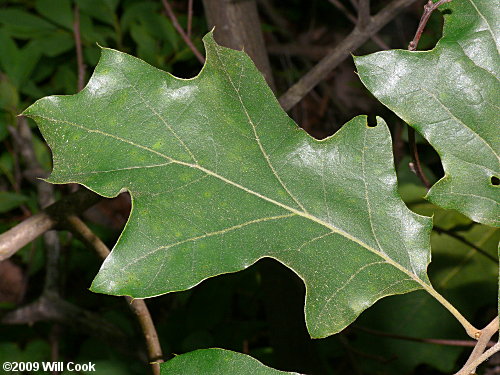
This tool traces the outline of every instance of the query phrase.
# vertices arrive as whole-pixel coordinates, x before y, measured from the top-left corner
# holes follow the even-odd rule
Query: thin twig
[[[359,0],[358,5],[358,13],[357,26],[362,30],[366,28],[370,21],[370,0]]]
[[[492,356],[496,353],[500,351],[500,342],[498,343],[497,343],[492,347],[488,350],[477,357],[471,362],[467,365],[465,366],[458,372],[454,375],[471,375],[475,374],[476,368],[481,364],[486,361]]]
[[[160,375],[160,363],[164,363],[163,354],[156,329],[150,313],[145,301],[141,299],[134,299],[128,296],[124,297],[127,302],[130,309],[136,317],[137,320],[141,328],[146,344],[149,362],[152,367],[153,375]]]
[[[341,333],[339,333],[338,336],[339,341],[344,348],[344,349],[346,353],[352,369],[355,374],[359,375],[363,375],[363,373],[360,367],[358,358],[353,354],[355,354],[352,349],[352,347],[349,343],[348,339]]]
[[[394,161],[396,169],[397,171],[398,169],[401,161],[404,156],[404,142],[402,138],[404,126],[398,121],[395,125],[393,141],[393,147]]]
[[[341,345],[348,347],[351,352],[355,354],[359,357],[363,357],[383,364],[391,363],[390,362],[397,358],[396,356],[392,356],[388,358],[370,353],[365,352],[360,350],[355,347],[350,345],[348,341],[343,341],[345,342]],[[339,333],[339,338],[342,334],[343,333]]]
[[[357,330],[365,332],[373,335],[395,339],[400,340],[418,342],[428,344],[447,346],[470,347],[474,347],[477,345],[477,341],[471,340],[462,340],[444,339],[422,338],[408,336],[395,334],[390,333],[376,330],[356,325],[351,325],[351,327]],[[487,347],[491,347],[495,345],[495,342],[491,341],[487,341]]]
[[[77,88],[78,92],[84,88],[85,80],[85,65],[83,60],[82,45],[80,29],[80,15],[79,8],[78,4],[75,4],[74,11],[73,34],[75,42],[76,53],[77,59],[77,67],[78,75]]]
[[[269,54],[276,55],[288,55],[293,56],[293,55],[302,57],[304,56],[311,60],[315,60],[316,61],[320,60],[331,51],[334,49],[330,46],[311,45],[309,44],[295,43],[291,43],[273,43],[266,46]]]
[[[431,15],[438,7],[445,3],[451,2],[453,0],[440,0],[434,4],[432,0],[429,0],[424,7],[424,12],[419,23],[416,33],[412,41],[409,43],[408,50],[413,51],[417,50],[417,46],[422,34]]]
[[[258,3],[259,6],[262,10],[265,15],[275,24],[276,28],[276,32],[280,34],[290,40],[295,39],[290,29],[289,21],[285,16],[284,18],[283,12],[275,8],[273,4],[270,0],[259,0]]]
[[[338,0],[329,0],[334,6],[342,12],[351,23],[356,24],[357,21],[355,16]],[[386,50],[390,48],[378,35],[373,35],[370,39],[375,43],[381,48],[384,50]]]
[[[204,64],[205,59],[202,55],[197,49],[194,45],[189,37],[188,37],[179,23],[175,14],[168,1],[169,0],[162,0],[165,10],[172,23],[174,27],[188,46],[192,51],[201,64]]]
[[[58,362],[59,360],[59,347],[59,343],[61,335],[61,326],[58,324],[54,324],[51,328],[49,335],[49,340],[51,352],[51,362]],[[53,370],[51,375],[59,375],[59,371]]]
[[[413,173],[418,177],[425,187],[429,190],[431,186],[428,179],[422,169],[418,153],[418,149],[415,137],[415,131],[412,127],[408,127],[408,137],[410,150],[412,161],[409,166]],[[435,3],[430,0],[424,7],[424,12],[419,23],[414,39],[409,43],[408,50],[411,51],[415,51],[423,31],[432,13],[442,4],[450,2],[452,0],[440,0]]]
[[[485,250],[481,248],[469,241],[464,237],[458,234],[457,234],[451,230],[444,229],[434,225],[433,230],[434,231],[440,234],[445,234],[460,241],[466,245],[477,251],[479,253],[486,257],[493,262],[498,265],[499,261],[498,258],[495,257],[490,254]]]
[[[188,0],[188,9],[187,28],[187,36],[190,40],[191,38],[192,25],[193,9],[193,0]]]
[[[112,345],[121,351],[129,355],[137,356],[138,352],[135,347],[131,347],[131,343],[127,341],[127,337],[122,330],[98,314],[89,310],[85,310],[65,300],[58,296],[49,294],[42,294],[42,296],[35,301],[29,304],[8,312],[0,318],[0,323],[9,325],[26,324],[32,325],[40,321],[57,323],[73,329],[78,332],[84,332],[90,336],[96,337]]]
[[[460,371],[455,375],[467,375],[475,373],[476,367],[480,364],[485,360],[489,358],[490,355],[485,356],[485,354],[491,351],[491,355],[497,352],[500,348],[495,348],[499,346],[498,343],[487,351],[485,353],[485,350],[489,343],[491,338],[494,334],[498,332],[499,324],[499,319],[497,315],[484,329],[483,328],[480,332],[477,343],[475,346],[466,363]]]
[[[7,259],[23,247],[47,231],[56,227],[63,217],[72,213],[81,213],[101,200],[102,198],[96,194],[86,189],[82,189],[74,193],[67,195],[50,206],[13,227],[0,235],[0,261]]]
[[[422,286],[424,290],[428,293],[438,302],[452,314],[463,327],[466,332],[471,338],[476,339],[480,336],[481,331],[474,326],[463,316],[461,312],[456,309],[451,303],[438,292],[434,288],[431,284],[423,283]]]
[[[21,184],[22,176],[21,169],[19,165],[18,151],[16,148],[16,143],[15,141],[12,147],[6,138],[3,142],[8,154],[12,155],[13,169],[13,174],[7,173],[0,165],[0,171],[2,171],[16,193],[21,194]],[[23,213],[24,216],[30,216],[31,212],[25,204],[21,204],[19,207]],[[2,80],[4,76],[1,72],[0,75],[0,80]],[[12,109],[17,112],[17,107]]]
[[[420,180],[425,187],[429,190],[431,185],[422,168],[419,157],[415,136],[415,131],[412,127],[408,127],[408,137],[410,152],[412,158],[412,162],[408,163],[411,170]]]
[[[290,72],[293,70],[293,63],[288,55],[297,54],[301,63],[303,64],[306,69],[311,69],[313,65],[308,59],[302,57],[303,52],[310,53],[312,48],[317,53],[316,56],[308,56],[314,59],[319,60],[327,54],[333,47],[314,46],[308,45],[307,47],[303,45],[289,43],[284,45],[272,44],[266,46],[268,53],[282,55],[286,56],[280,56],[281,62],[285,69],[286,75],[285,75],[287,83],[289,86],[293,83]],[[265,15],[277,26],[276,29],[283,37],[289,40],[295,40],[294,35],[289,31],[288,22],[272,4],[270,0],[260,0],[259,2]],[[319,85],[324,97],[332,98],[331,92],[332,92],[331,86],[323,81],[319,83]],[[267,35],[273,43],[276,43],[276,37],[272,34]],[[294,118],[298,118],[298,115],[294,114]]]
[[[350,0],[351,3],[354,9],[357,10],[358,8],[358,0]]]
[[[125,295],[129,307],[136,317],[141,327],[147,345],[148,357],[155,375],[160,375],[160,370],[159,363],[163,362],[163,356],[156,329],[148,309],[144,300],[140,299],[134,299]],[[94,249],[103,261],[109,255],[110,251],[100,238],[93,233],[90,229],[80,218],[75,215],[70,215],[66,218],[68,229],[88,246]]]
[[[102,322],[98,316],[86,312],[60,298],[60,252],[61,246],[57,232],[49,229],[57,222],[49,214],[45,221],[45,225],[27,227],[22,225],[33,217],[0,236],[0,258],[5,245],[8,252],[12,253],[16,241],[32,241],[31,235],[42,228],[43,235],[46,254],[46,269],[44,285],[42,295],[34,302],[10,312],[3,318],[1,322],[13,324],[31,323],[41,320],[54,322],[53,329],[57,332],[59,324],[75,324],[86,326],[89,331],[93,330],[99,332],[97,328]],[[45,175],[36,157],[33,142],[33,136],[25,117],[18,117],[18,127],[9,129],[20,151],[28,170],[39,176]],[[37,188],[37,197],[40,208],[53,207],[58,205],[54,203],[54,186],[38,178],[31,181]],[[57,342],[52,341],[54,350],[57,346]],[[30,223],[38,223],[38,220],[31,220]],[[52,211],[47,208],[44,213]],[[10,236],[13,232],[15,236]],[[104,324],[102,329],[104,333]]]
[[[304,96],[320,82],[324,79],[326,75],[348,57],[352,51],[356,50],[360,46],[368,39],[375,34],[405,8],[417,0],[393,0],[392,2],[371,18],[370,22],[364,30],[360,30],[356,28],[331,52],[326,56],[298,81],[283,94],[279,100],[282,107],[287,111],[294,107]]]
[[[46,254],[46,271],[44,289],[44,293],[48,293],[59,294],[59,270],[60,242],[56,231],[48,231],[43,235]],[[46,175],[41,167],[36,156],[33,143],[33,135],[25,117],[17,117],[17,128],[8,128],[17,144],[28,170],[37,171],[42,175]],[[37,198],[39,207],[42,209],[54,203],[54,186],[38,178],[32,181],[37,190]]]
[[[11,183],[12,187],[16,193],[21,194],[21,190],[20,185],[21,185],[22,175],[19,163],[17,152],[15,152],[15,146],[13,147],[9,143],[6,138],[3,143],[4,144],[8,154],[12,155],[13,167],[13,174],[11,177],[10,173],[4,173],[5,176],[10,183]],[[19,207],[21,210],[24,216],[30,216],[31,212],[25,204],[21,204]],[[2,78],[2,74],[0,72],[0,79]],[[0,165],[0,170],[4,171]]]
[[[57,232],[50,230],[43,233],[44,246],[46,257],[44,286],[41,299],[46,296],[54,297],[58,297],[60,293],[60,271],[59,267],[60,253],[61,246]],[[34,172],[40,176],[45,174],[40,165],[36,156],[33,141],[33,135],[25,117],[17,117],[17,128],[9,127],[10,132],[24,161],[27,170]],[[38,206],[42,209],[54,203],[54,187],[46,182],[38,178],[30,181],[36,186]],[[57,355],[58,341],[56,334],[51,340],[52,354]],[[52,331],[55,332],[59,330],[57,323],[52,326]],[[26,311],[22,309],[29,309],[29,304],[14,312]]]

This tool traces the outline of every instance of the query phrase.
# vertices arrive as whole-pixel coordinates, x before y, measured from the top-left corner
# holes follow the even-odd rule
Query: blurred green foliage
[[[160,1],[124,0],[15,0],[0,2],[0,233],[17,224],[29,212],[35,213],[39,210],[35,189],[22,175],[24,167],[8,128],[17,126],[17,114],[42,96],[58,94],[74,94],[77,90],[78,73],[75,40],[75,8],[78,7],[80,39],[85,67],[86,82],[99,58],[101,46],[116,48],[137,56],[155,66],[182,75],[196,74],[200,66],[165,15]],[[64,277],[66,281],[64,288],[68,293],[67,299],[81,307],[99,311],[107,318],[130,335],[131,342],[143,342],[142,333],[122,300],[93,295],[87,289],[100,264],[98,258],[75,240],[60,232],[63,247]],[[145,370],[145,363],[124,355],[105,344],[78,331],[69,331],[59,336],[61,360],[90,360],[97,363],[98,373],[115,374],[142,374]],[[0,326],[0,361],[51,361],[51,324],[38,323],[33,326]],[[13,260],[23,268],[28,287],[23,303],[35,300],[41,292],[45,262],[42,240],[38,239],[17,253]],[[35,153],[40,164],[48,172],[51,168],[50,151],[31,121]],[[194,16],[192,41],[201,48],[201,36],[207,31],[204,17]],[[93,226],[110,247],[118,234],[108,227]],[[15,303],[0,303],[0,315],[17,307]],[[186,17],[179,14],[179,22],[185,27]],[[166,348],[175,346],[164,339]],[[163,329],[160,323],[158,329]]]

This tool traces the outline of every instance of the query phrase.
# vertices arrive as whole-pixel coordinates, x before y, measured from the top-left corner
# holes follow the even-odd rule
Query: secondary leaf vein
[[[199,165],[188,163],[174,159],[157,151],[123,138],[98,130],[90,129],[76,123],[65,120],[60,120],[39,115],[30,115],[36,117],[51,121],[63,123],[80,128],[87,131],[116,139],[117,140],[145,150],[153,153],[177,164],[192,168],[197,169],[228,184],[236,187],[248,193],[291,212],[292,213],[317,223],[331,230],[332,232],[337,233],[354,242],[384,259],[390,264],[402,272],[406,274],[428,291],[432,291],[432,286],[426,283],[414,274],[388,256],[387,254],[370,246],[352,235],[306,212],[298,210],[252,190],[241,185]]]

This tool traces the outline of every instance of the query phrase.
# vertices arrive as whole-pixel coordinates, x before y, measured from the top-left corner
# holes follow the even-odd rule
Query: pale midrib
[[[494,41],[497,48],[497,51],[500,52],[499,47],[496,42],[496,39],[494,34],[492,28],[486,18],[479,10],[475,4],[473,0],[469,0],[469,1],[474,8],[478,14],[483,20],[487,26],[487,28],[492,37],[493,41]]]
[[[327,310],[328,305],[339,293],[349,286],[352,281],[360,274],[366,269],[373,266],[387,263],[384,261],[378,261],[376,262],[368,263],[362,266],[347,279],[343,283],[340,287],[339,287],[328,297],[324,303],[322,310],[318,313],[318,326],[322,318]],[[406,280],[408,279],[403,279]]]
[[[500,205],[500,203],[491,198],[487,197],[469,193],[462,193],[451,190],[451,194],[462,196],[468,196],[477,198],[490,201],[496,205]],[[496,221],[498,221],[497,219]]]
[[[290,214],[267,217],[260,218],[239,224],[221,230],[208,233],[198,236],[189,238],[170,244],[161,246],[146,254],[133,260],[132,262],[125,264],[127,265],[120,270],[123,271],[131,266],[163,249],[169,249],[189,242],[193,242],[198,240],[221,235],[246,227],[253,224],[257,224],[269,221],[283,219],[293,217],[296,215],[290,212]],[[152,284],[154,283],[159,275],[163,270],[165,264],[166,258],[165,258],[158,269],[157,273],[154,276],[149,283]]]
[[[366,180],[365,161],[366,139],[366,133],[365,131],[363,142],[362,155],[361,160],[363,181],[365,201],[366,201],[369,221],[370,225],[371,231],[379,249],[381,250],[382,248],[374,229],[371,206],[368,195],[368,190]]]
[[[261,152],[273,174],[280,184],[285,190],[292,200],[305,212],[308,212],[305,208],[301,203],[291,192],[287,187],[278,174],[275,169],[268,155],[263,146],[259,136],[256,129],[256,126],[250,116],[246,107],[243,102],[241,95],[239,94],[239,90],[234,83],[223,62],[219,55],[216,46],[215,51],[220,63],[228,79],[232,86],[235,91],[242,108],[252,129],[257,143]],[[241,75],[243,71],[244,66],[242,64],[242,70],[240,74],[240,83],[241,81]]]
[[[367,138],[367,134],[366,130],[363,139],[362,157],[361,158],[362,172],[365,197],[369,219],[371,231],[376,241],[377,245],[380,250],[383,248],[379,241],[378,237],[375,230],[371,206],[368,191],[368,186],[366,182],[367,179],[366,174],[366,159],[367,141],[366,143]],[[407,251],[409,265],[411,265],[413,274],[417,274],[414,270],[412,260],[410,255]],[[407,249],[406,245],[403,240],[403,246]]]
[[[466,128],[472,133],[481,141],[482,141],[497,159],[497,161],[500,161],[500,157],[495,151],[489,143],[483,138],[474,130],[467,125],[452,113],[450,109],[440,101],[438,97],[434,94],[428,90],[422,87],[420,87],[421,90],[425,92],[437,101],[439,104],[449,115],[453,119]]]
[[[108,170],[101,170],[91,171],[79,173],[72,173],[66,176],[62,175],[64,176],[59,175],[59,177],[63,177],[63,178],[75,176],[84,176],[94,174],[108,173],[117,172],[127,171],[137,169],[141,169],[156,168],[166,166],[172,163],[172,161],[168,161],[170,162],[152,165],[134,166],[114,169]]]
[[[129,263],[126,265],[127,269],[130,265],[148,257],[154,254],[159,250],[172,248],[188,242],[192,242],[201,239],[216,236],[230,232],[239,229],[243,228],[250,225],[255,224],[281,219],[297,216],[293,213],[289,213],[291,214],[273,216],[260,218],[252,220],[239,224],[216,231],[207,233],[194,237],[187,238],[183,240],[173,243],[165,245],[160,246],[152,251],[141,256],[135,259],[132,263]]]
[[[140,99],[144,105],[150,109],[153,113],[165,126],[172,134],[177,140],[180,144],[190,156],[192,160],[196,163],[198,163],[197,159],[185,143],[168,123],[155,109],[155,108],[150,105],[149,102],[144,99],[141,93],[128,79],[125,73],[122,73],[124,79],[128,82],[130,87],[135,91]]]
[[[331,231],[340,235],[358,244],[369,251],[377,255],[386,261],[386,262],[410,277],[427,291],[432,294],[435,293],[433,287],[422,280],[415,274],[411,272],[388,256],[384,253],[372,247],[348,233],[306,212],[301,211],[263,195],[224,177],[214,172],[199,165],[185,162],[174,159],[157,151],[135,143],[129,140],[98,130],[90,129],[76,123],[65,120],[61,120],[47,117],[41,115],[29,114],[30,117],[39,118],[49,121],[63,123],[74,126],[92,133],[95,133],[110,137],[150,152],[162,157],[176,164],[199,170],[226,183],[257,197],[282,208],[288,211],[325,227]]]

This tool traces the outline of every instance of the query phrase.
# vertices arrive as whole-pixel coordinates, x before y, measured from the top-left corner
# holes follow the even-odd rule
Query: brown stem
[[[329,0],[330,4],[331,3],[345,15],[347,19],[351,21],[351,23],[356,24],[357,20],[355,16],[338,0]],[[371,40],[384,50],[386,50],[390,48],[379,36],[375,35],[371,36]]]
[[[237,50],[244,50],[252,60],[258,69],[264,76],[271,89],[276,92],[272,71],[266,49],[256,2],[255,0],[235,1],[207,0],[203,0],[205,14],[209,28],[215,27],[214,32],[215,39],[220,45]]]
[[[345,336],[343,340],[341,338],[343,334],[342,332],[338,334],[341,341],[342,346],[346,347],[346,349],[348,349],[359,357],[363,357],[384,364],[388,363],[396,359],[396,355],[388,358],[381,356],[376,355],[371,353],[367,353],[360,350],[350,344],[345,338]]]
[[[44,293],[48,293],[59,294],[60,285],[59,278],[60,243],[58,235],[55,231],[46,231],[43,236],[46,254],[46,270],[44,288]],[[45,173],[41,167],[36,156],[33,141],[33,135],[25,117],[17,117],[17,128],[11,128],[9,129],[20,151],[28,170],[35,171],[44,175]],[[54,202],[54,186],[38,178],[32,181],[37,190],[37,198],[39,207],[43,209]]]
[[[357,330],[365,332],[372,335],[391,338],[393,339],[409,341],[446,346],[473,347],[477,345],[477,341],[471,340],[461,340],[443,339],[421,338],[402,335],[394,334],[377,330],[371,329],[356,325],[351,325],[351,327]],[[495,345],[495,343],[491,341],[487,342],[487,347],[491,347]]]
[[[73,329],[79,332],[83,332],[90,336],[99,338],[127,354],[136,356],[137,350],[130,347],[130,343],[126,343],[127,337],[118,327],[103,318],[98,314],[81,308],[65,300],[54,294],[42,294],[42,296],[34,302],[7,313],[0,319],[0,323],[9,325],[20,324],[27,324],[32,325],[37,322],[46,321],[60,324]]]
[[[358,48],[390,21],[406,7],[415,2],[417,0],[394,0],[372,18],[364,30],[361,30],[357,27],[332,51],[326,56],[296,83],[285,92],[279,99],[281,105],[287,112],[292,108],[332,70],[348,57],[350,53]]]
[[[194,45],[189,37],[188,37],[179,23],[175,14],[168,1],[169,0],[162,0],[162,2],[166,12],[174,27],[188,46],[192,51],[200,63],[204,65],[205,59],[201,53],[197,49]]]
[[[13,190],[20,195],[21,191],[20,184],[21,186],[22,175],[20,167],[17,153],[10,144],[6,138],[3,143],[8,154],[12,155],[13,167],[13,174],[11,177],[9,173],[5,173],[5,176],[12,186]],[[21,204],[19,207],[23,213],[24,216],[30,216],[31,212],[25,204]],[[2,75],[0,72],[0,80]]]
[[[20,249],[47,231],[56,227],[63,217],[72,213],[81,213],[98,202],[101,198],[96,194],[86,189],[82,189],[74,193],[64,197],[40,212],[30,217],[14,227],[0,235],[0,261],[8,258]]]
[[[358,7],[358,12],[357,27],[362,30],[366,28],[370,21],[370,0],[359,0]]]
[[[3,143],[8,154],[12,155],[13,159],[13,175],[11,178],[7,173],[6,176],[12,184],[14,190],[18,193],[22,192],[20,188],[22,177],[21,169],[19,163],[18,156],[14,149],[9,142],[5,139]],[[0,77],[1,79],[1,74]]]
[[[61,333],[61,326],[57,324],[53,325],[49,334],[49,340],[51,352],[51,362],[55,362],[59,361],[59,344]],[[59,371],[53,370],[51,375],[59,375]]]
[[[152,369],[154,375],[160,375],[160,363],[164,363],[163,354],[156,329],[148,308],[144,300],[140,299],[135,299],[125,296],[127,302],[130,309],[136,317],[137,320],[141,328],[146,344],[149,362],[150,362]]]
[[[492,347],[474,359],[470,364],[465,366],[457,373],[454,375],[474,375],[475,373],[476,368],[481,364],[500,351],[500,342],[498,342]]]
[[[398,121],[395,125],[393,141],[393,147],[394,161],[396,169],[397,170],[403,157],[404,157],[404,142],[402,138],[403,134],[403,130],[404,128],[402,124]]]
[[[349,342],[347,337],[346,337],[341,333],[339,333],[338,336],[339,341],[342,346],[347,354],[348,360],[353,371],[356,375],[363,375],[363,373],[360,367],[359,360],[352,349],[352,347]]]
[[[498,265],[499,261],[498,258],[497,258],[493,256],[483,249],[472,243],[462,236],[457,234],[451,230],[444,229],[434,225],[433,230],[434,231],[440,234],[445,234],[451,237],[456,239],[461,242],[475,250],[482,255],[486,257],[493,262]]]
[[[412,162],[410,162],[409,166],[412,171],[420,180],[427,189],[428,190],[430,189],[431,185],[422,169],[419,157],[415,136],[415,131],[412,127],[408,127],[408,137]]]
[[[76,53],[77,59],[77,67],[78,75],[77,88],[78,92],[84,88],[85,80],[85,65],[83,60],[82,45],[80,29],[80,17],[79,6],[75,3],[74,11],[73,34],[75,42]]]
[[[259,0],[258,3],[259,7],[267,17],[275,24],[276,28],[276,32],[280,34],[288,39],[295,39],[290,30],[290,25],[288,20],[279,9],[276,9],[271,0]]]
[[[478,341],[468,359],[466,363],[461,370],[454,375],[467,375],[475,373],[477,366],[486,360],[492,355],[500,350],[500,343],[495,344],[495,345],[485,352],[485,350],[488,346],[491,338],[494,334],[498,332],[499,326],[499,319],[497,315],[484,329],[482,329],[479,333]]]
[[[416,33],[412,41],[409,43],[408,50],[413,51],[417,50],[417,46],[422,34],[431,15],[438,7],[445,3],[451,2],[453,0],[440,0],[435,3],[431,0],[429,0],[424,7],[424,12],[419,23]]]
[[[269,54],[276,55],[293,55],[302,57],[306,57],[311,60],[316,61],[320,60],[326,55],[334,49],[330,46],[315,45],[290,42],[292,43],[271,43],[267,45],[267,50]]]
[[[145,301],[141,299],[134,299],[125,295],[129,307],[136,317],[140,325],[146,342],[149,360],[152,366],[153,374],[160,375],[160,370],[159,363],[163,362],[163,356],[156,329]],[[68,229],[85,244],[95,250],[102,260],[106,259],[110,252],[109,248],[105,245],[99,237],[95,235],[83,221],[75,215],[70,215],[66,218]]]
[[[188,9],[187,28],[187,36],[190,40],[191,36],[192,26],[193,6],[193,0],[188,0]]]
[[[425,187],[429,190],[431,186],[421,166],[419,158],[417,145],[415,139],[415,130],[409,126],[408,133],[409,143],[412,161],[409,165],[411,169],[421,181]],[[411,51],[415,51],[423,31],[432,13],[441,5],[445,3],[451,2],[451,0],[440,0],[435,3],[430,0],[424,7],[424,12],[419,23],[414,39],[409,43],[408,50]]]

